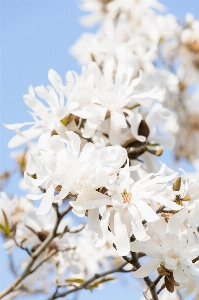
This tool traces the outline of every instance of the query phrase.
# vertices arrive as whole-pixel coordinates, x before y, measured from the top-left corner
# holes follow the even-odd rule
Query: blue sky
[[[30,121],[31,118],[23,101],[23,96],[27,91],[29,84],[35,86],[48,83],[47,75],[50,68],[55,69],[61,76],[64,80],[66,71],[71,70],[80,71],[80,67],[74,58],[68,53],[68,49],[84,31],[90,31],[95,32],[96,28],[89,29],[81,27],[78,20],[82,13],[77,7],[77,1],[73,0],[1,0],[0,5],[1,17],[0,15],[1,33],[1,73],[0,90],[1,112],[1,123],[13,123],[17,122]],[[123,284],[107,284],[108,288],[93,294],[89,292],[83,292],[78,299],[107,299],[107,295],[111,296],[118,295],[115,299],[119,300],[126,299],[139,299],[136,289],[137,283],[129,288],[129,283],[125,278]],[[180,19],[184,19],[185,15],[188,11],[192,13],[199,19],[199,0],[165,0],[161,2],[168,7],[168,12],[175,14]],[[0,129],[1,143],[1,161],[0,171],[13,167],[14,163],[10,156],[10,151],[7,147],[7,143],[13,135],[12,131],[7,130],[1,125]],[[12,278],[6,270],[7,262],[4,250],[1,250],[0,256],[1,268],[1,278],[0,283],[1,289],[10,283]],[[16,183],[17,177],[15,177],[14,183],[8,186],[13,194],[17,192],[17,187]],[[171,154],[167,151],[162,160],[171,165]],[[191,170],[191,168],[184,160],[181,165],[186,170]],[[44,299],[36,296],[35,296],[31,299]]]

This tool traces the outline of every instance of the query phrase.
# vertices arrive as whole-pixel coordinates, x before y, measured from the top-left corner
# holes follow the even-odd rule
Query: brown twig
[[[61,214],[58,209],[58,205],[53,205],[54,209],[55,208],[57,215],[57,219],[54,227],[52,231],[48,236],[35,251],[36,252],[31,253],[31,257],[30,261],[21,275],[14,280],[12,284],[3,290],[0,294],[0,299],[1,299],[8,294],[16,289],[17,287],[23,280],[25,278],[30,274],[32,266],[33,266],[36,260],[40,255],[48,246],[51,242],[56,236],[58,227],[62,219],[72,208],[71,206],[68,206]]]
[[[53,295],[49,298],[46,300],[53,300],[58,298],[62,298],[68,295],[69,294],[76,292],[80,290],[85,289],[97,279],[101,278],[114,273],[119,272],[124,272],[123,267],[127,265],[127,262],[125,262],[118,267],[102,273],[98,274],[96,274],[93,276],[91,278],[80,285],[78,286],[73,286],[75,287],[67,291],[60,293],[58,293],[59,286],[57,286],[56,290]]]

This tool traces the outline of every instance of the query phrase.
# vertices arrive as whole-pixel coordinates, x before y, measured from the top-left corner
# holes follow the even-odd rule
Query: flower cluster
[[[65,83],[52,68],[47,75],[51,85],[46,86],[29,87],[28,94],[24,95],[24,100],[31,112],[32,122],[5,125],[8,129],[15,130],[16,134],[7,145],[12,149],[26,143],[26,150],[14,155],[20,171],[24,178],[20,185],[29,190],[26,197],[10,199],[5,193],[1,193],[0,212],[0,230],[6,240],[4,246],[10,255],[14,255],[16,247],[22,249],[28,255],[20,264],[22,273],[12,286],[0,294],[0,298],[17,291],[39,292],[51,290],[48,274],[52,275],[56,290],[50,299],[55,299],[82,289],[92,289],[113,278],[104,277],[115,272],[131,272],[137,278],[144,278],[153,300],[158,300],[158,294],[166,287],[167,291],[182,294],[181,290],[185,289],[183,297],[199,291],[199,180],[188,181],[185,172],[181,169],[177,172],[168,167],[164,163],[158,164],[157,157],[161,156],[165,148],[173,149],[176,140],[175,155],[177,159],[185,157],[198,166],[198,138],[199,120],[197,90],[199,51],[199,23],[192,15],[187,15],[185,25],[180,24],[173,15],[158,13],[164,8],[157,0],[81,0],[82,9],[91,13],[83,17],[82,22],[88,26],[102,22],[97,34],[85,33],[70,50],[83,65],[81,75],[73,71],[67,71]],[[33,204],[36,199],[40,201],[39,206]],[[59,288],[67,289],[63,293],[59,292]],[[148,276],[158,276],[154,281]],[[83,217],[88,226],[81,222]],[[25,126],[29,126],[24,131],[20,130]],[[160,284],[159,292],[155,289]],[[117,268],[106,271],[113,266]]]

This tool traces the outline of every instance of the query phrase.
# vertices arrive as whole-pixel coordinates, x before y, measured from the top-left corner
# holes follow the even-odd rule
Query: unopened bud
[[[163,149],[160,148],[160,149],[156,151],[156,156],[161,156],[163,152]]]
[[[181,177],[178,177],[173,184],[173,191],[179,191],[181,186]]]

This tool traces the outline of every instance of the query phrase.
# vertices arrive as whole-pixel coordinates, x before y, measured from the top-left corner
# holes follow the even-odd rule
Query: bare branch
[[[148,288],[149,289],[153,300],[157,300],[159,299],[158,296],[156,289],[156,286],[159,281],[161,278],[158,277],[154,282],[147,276],[148,277],[143,278]],[[123,257],[126,261],[134,266],[137,271],[141,266],[139,261],[138,258],[143,256],[143,253],[140,254],[140,255],[134,252],[131,252],[131,258],[130,258],[127,256],[123,256]]]
[[[58,298],[62,298],[68,295],[69,294],[76,292],[80,290],[85,289],[97,279],[101,278],[114,273],[119,272],[123,272],[123,267],[127,265],[127,262],[125,262],[118,267],[102,273],[98,274],[96,274],[88,280],[86,281],[82,284],[78,286],[73,286],[75,287],[67,291],[60,293],[58,293],[59,285],[56,289],[55,293],[49,298],[46,300],[53,300]]]
[[[36,260],[40,255],[48,246],[51,242],[56,236],[58,227],[62,219],[72,208],[71,206],[66,207],[66,208],[61,214],[59,211],[57,206],[55,205],[54,205],[57,215],[57,219],[53,230],[48,236],[35,251],[36,252],[31,253],[31,259],[30,261],[23,272],[19,277],[15,279],[11,285],[5,289],[0,293],[0,299],[4,298],[3,297],[11,292],[17,288],[17,287],[23,280],[25,278],[30,274],[32,266],[33,266]]]

